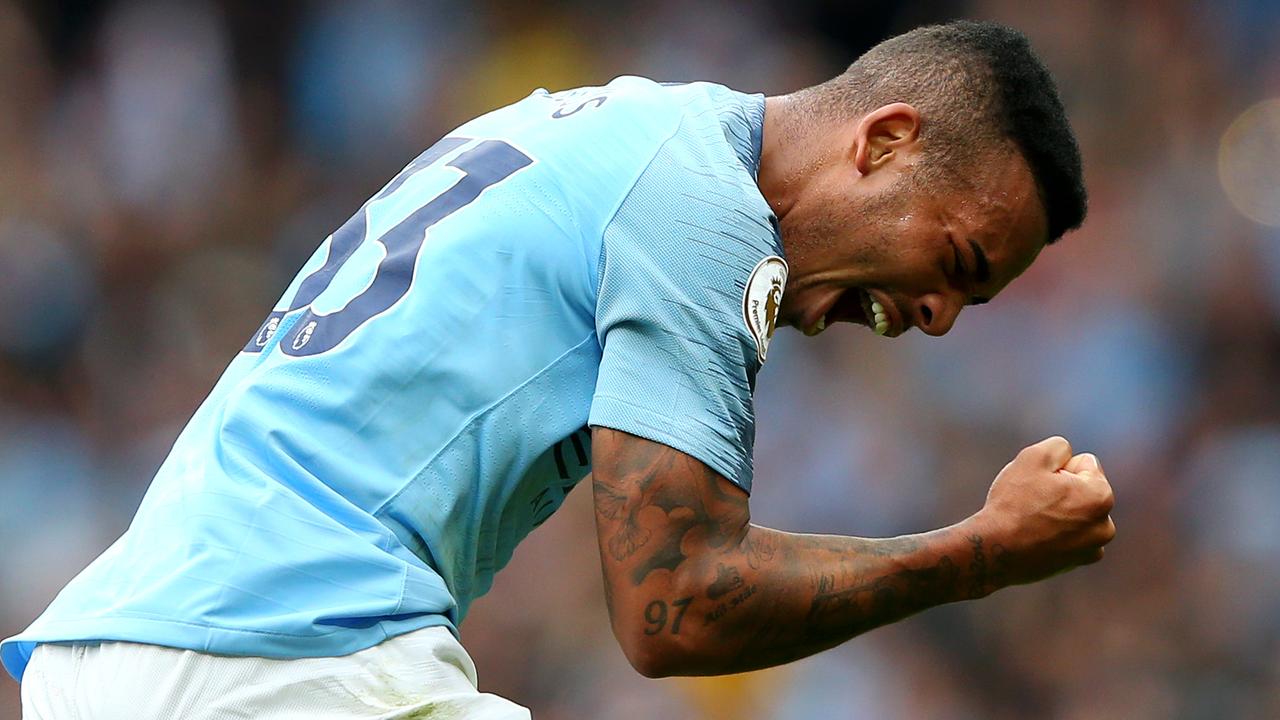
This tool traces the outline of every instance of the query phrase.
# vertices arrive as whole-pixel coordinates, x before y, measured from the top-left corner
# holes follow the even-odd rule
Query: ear
[[[916,150],[920,127],[919,111],[910,104],[898,102],[882,106],[863,116],[856,127],[851,149],[853,161],[858,172],[865,175]]]

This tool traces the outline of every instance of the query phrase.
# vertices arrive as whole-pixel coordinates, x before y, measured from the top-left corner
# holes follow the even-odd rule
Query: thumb
[[[1097,458],[1094,454],[1085,452],[1075,455],[1068,460],[1063,469],[1069,472],[1078,474],[1088,471],[1097,472],[1101,472],[1101,465]]]

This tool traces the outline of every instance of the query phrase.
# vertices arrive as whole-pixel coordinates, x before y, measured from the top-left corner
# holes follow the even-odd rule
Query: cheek
[[[832,255],[842,255],[855,243],[851,242],[854,234],[850,219],[828,205],[810,203],[806,206],[798,206],[785,218],[780,227],[787,242],[788,254],[799,260],[811,259],[816,262],[832,259]]]
[[[912,292],[937,289],[938,285],[946,281],[944,259],[936,244],[923,242],[913,235],[911,227],[905,227],[894,240],[887,258],[887,271],[892,276],[894,284],[903,291]]]
[[[874,227],[877,246],[883,249],[883,254],[887,257],[892,257],[897,264],[912,263],[920,254],[917,229],[909,217],[905,218],[894,216],[878,224]]]

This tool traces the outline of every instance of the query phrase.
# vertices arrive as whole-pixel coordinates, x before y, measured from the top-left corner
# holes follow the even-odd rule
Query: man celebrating
[[[1085,209],[1079,154],[1051,79],[1019,33],[991,24],[962,22],[915,30],[874,47],[837,78],[784,97],[762,98],[703,83],[666,85],[624,76],[604,87],[534,95],[464,125],[423,153],[322,244],[189,422],[159,471],[128,531],[63,590],[39,620],[0,647],[5,667],[21,680],[27,717],[421,717],[520,718],[527,710],[476,689],[475,669],[454,635],[472,601],[486,591],[520,539],[550,515],[581,477],[592,475],[600,550],[613,628],[628,659],[645,676],[728,673],[790,662],[936,604],[982,596],[1100,559],[1114,533],[1111,490],[1096,459],[1056,437],[1029,446],[999,473],[981,510],[954,526],[919,535],[879,540],[785,533],[749,524],[754,386],[778,323],[814,335],[843,320],[892,338],[915,326],[932,336],[948,332],[963,306],[986,302],[1028,267],[1043,247],[1082,222]]]

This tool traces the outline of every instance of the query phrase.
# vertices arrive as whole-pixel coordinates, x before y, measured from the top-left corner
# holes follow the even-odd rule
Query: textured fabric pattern
[[[439,717],[454,720],[529,720],[530,711],[505,699],[477,691],[474,664],[456,639],[445,628],[430,628],[402,636],[348,656],[290,660],[221,656],[144,644],[43,645],[36,651],[22,685],[23,720],[225,720],[232,718],[271,720],[318,720],[324,718],[362,718],[384,720]]]
[[[592,425],[614,428],[666,444],[694,456],[748,491],[751,485],[754,420],[751,398],[758,366],[755,344],[743,320],[742,304],[747,279],[761,258],[782,254],[771,223],[772,213],[756,187],[753,170],[745,165],[726,136],[749,148],[755,123],[723,121],[716,111],[722,106],[694,86],[677,95],[684,105],[679,128],[659,149],[604,233],[604,255],[596,325],[605,350],[590,419]]]
[[[705,83],[667,87],[639,78],[620,78],[606,87],[534,95],[463,125],[415,160],[319,247],[185,428],[156,477],[127,533],[67,586],[27,631],[0,644],[0,659],[17,678],[37,642],[132,641],[223,654],[280,658],[340,656],[427,626],[456,627],[522,538],[559,507],[568,491],[591,469],[588,421],[668,442],[748,488],[753,425],[749,394],[757,366],[740,314],[743,284],[755,261],[780,251],[754,178],[764,100]]]

